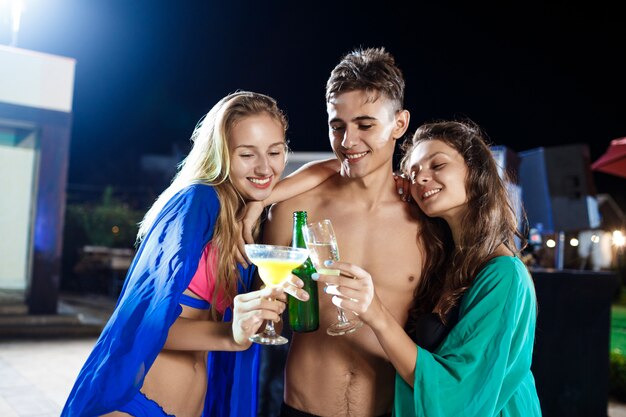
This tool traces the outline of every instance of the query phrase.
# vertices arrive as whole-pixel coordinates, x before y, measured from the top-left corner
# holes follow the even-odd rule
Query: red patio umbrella
[[[606,152],[590,166],[594,170],[626,178],[626,137],[618,139],[612,140]]]

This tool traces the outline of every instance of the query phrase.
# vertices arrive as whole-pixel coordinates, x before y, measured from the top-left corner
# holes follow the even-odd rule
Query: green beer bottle
[[[319,329],[319,312],[318,291],[317,282],[311,279],[311,275],[316,271],[309,257],[305,262],[291,272],[300,278],[304,283],[303,289],[309,293],[309,300],[305,302],[288,295],[288,311],[289,323],[292,330],[296,332],[311,332]],[[307,211],[297,211],[293,213],[293,224],[292,247],[306,248],[302,228],[307,222]]]

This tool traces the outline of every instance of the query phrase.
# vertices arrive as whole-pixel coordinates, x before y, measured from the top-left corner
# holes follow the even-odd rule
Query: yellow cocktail
[[[259,275],[265,284],[269,287],[275,287],[279,286],[290,277],[291,271],[306,261],[309,255],[309,249],[282,246],[253,244],[246,244],[245,249],[247,256],[258,268]],[[256,343],[267,345],[278,345],[287,343],[288,339],[276,333],[272,321],[268,321],[263,332],[250,337],[250,340]]]
[[[299,266],[303,262],[283,259],[256,259],[251,258],[252,262],[258,267],[260,277],[267,286],[278,286],[290,277],[292,270]]]

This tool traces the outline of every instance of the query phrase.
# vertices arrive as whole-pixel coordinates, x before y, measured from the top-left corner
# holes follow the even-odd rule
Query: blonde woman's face
[[[285,157],[286,147],[283,129],[280,123],[264,112],[264,114],[249,116],[240,120],[233,126],[229,140],[230,162],[230,178],[232,183],[246,201],[256,201],[266,199],[280,178],[285,167]]]

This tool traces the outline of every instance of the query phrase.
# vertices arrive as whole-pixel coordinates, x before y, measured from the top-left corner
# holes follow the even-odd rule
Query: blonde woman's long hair
[[[237,293],[237,283],[240,279],[235,256],[239,234],[238,220],[245,205],[244,201],[230,180],[230,166],[229,139],[233,126],[242,119],[251,116],[266,113],[281,124],[285,133],[287,129],[287,120],[274,99],[263,94],[245,91],[239,91],[222,98],[198,123],[191,137],[193,145],[188,155],[178,166],[178,170],[169,187],[163,191],[141,221],[137,237],[138,245],[153,225],[159,213],[170,199],[178,192],[189,185],[199,183],[211,185],[215,188],[220,202],[220,209],[211,242],[211,252],[208,258],[216,257],[215,286],[211,302],[213,317],[217,314],[215,309],[217,294],[223,294],[230,303]],[[258,235],[258,223],[254,230]]]

